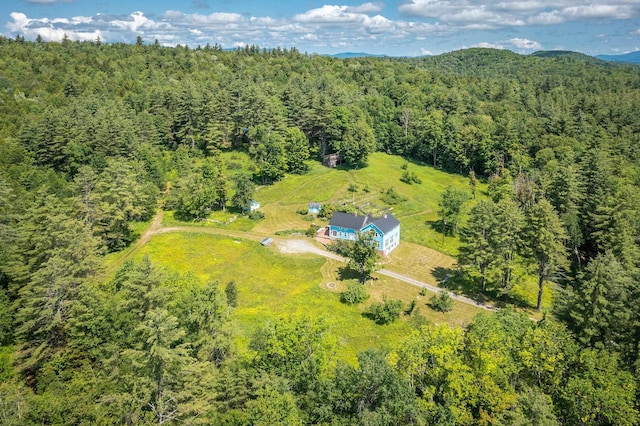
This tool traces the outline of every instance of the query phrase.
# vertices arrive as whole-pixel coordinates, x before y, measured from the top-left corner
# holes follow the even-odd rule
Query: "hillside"
[[[611,63],[564,52],[524,55],[489,49],[470,49],[424,58],[356,57],[345,60],[288,49],[247,46],[226,52],[217,45],[197,48],[95,41],[29,42],[20,37],[0,39],[0,424],[41,424],[529,424],[638,425],[640,298],[640,77],[637,66]],[[402,222],[401,245],[380,265],[385,272],[366,274],[376,252],[362,242],[339,249],[353,260],[347,264],[300,235],[327,221],[305,213],[308,201],[322,202],[327,218],[332,210],[379,214],[389,210]],[[478,305],[451,299],[450,292],[473,298]],[[447,289],[432,296],[420,283]],[[320,166],[323,160],[340,163],[335,170]],[[484,301],[500,309],[477,312]],[[266,235],[274,239],[272,248],[259,244]],[[263,207],[250,212],[256,199]]]
[[[640,64],[640,51],[635,51],[637,52],[632,52],[624,54],[618,55],[597,55],[596,58],[606,61],[615,62],[629,63],[636,64]]]

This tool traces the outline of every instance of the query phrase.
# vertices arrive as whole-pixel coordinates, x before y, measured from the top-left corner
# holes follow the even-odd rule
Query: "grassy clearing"
[[[385,349],[396,347],[412,328],[405,318],[387,326],[378,326],[361,314],[372,301],[382,300],[383,295],[401,299],[407,303],[418,296],[419,289],[386,277],[366,283],[371,296],[365,304],[358,306],[347,306],[339,302],[339,294],[347,284],[338,280],[337,271],[341,263],[308,255],[283,255],[271,248],[262,247],[256,242],[196,233],[159,234],[134,254],[137,259],[148,253],[153,262],[182,273],[190,272],[203,281],[217,280],[224,284],[233,280],[239,287],[239,305],[234,314],[234,331],[238,338],[239,349],[244,350],[252,333],[271,319],[289,316],[307,315],[313,318],[325,317],[330,325],[332,334],[338,343],[338,356],[352,362],[357,352],[372,346]],[[419,299],[418,308],[422,315],[434,322],[467,323],[478,310],[465,305],[457,304],[451,314],[439,314],[430,310],[425,304],[429,296]]]
[[[339,169],[328,169],[314,162],[309,173],[301,176],[290,175],[272,185],[259,188],[256,194],[256,199],[261,202],[266,219],[255,226],[254,230],[267,233],[274,233],[281,230],[306,228],[311,224],[300,215],[296,214],[297,210],[306,208],[309,201],[338,204],[354,204],[363,210],[377,215],[386,210],[392,212],[402,223],[402,240],[426,246],[454,256],[457,252],[458,239],[450,236],[443,238],[437,223],[437,212],[440,195],[448,185],[470,191],[467,178],[435,169],[431,167],[407,163],[402,157],[376,153],[370,156],[368,166],[359,170]],[[410,185],[400,181],[404,164],[419,177],[422,183]],[[381,200],[385,191],[391,188],[406,200],[394,205],[390,205]],[[348,187],[354,183],[358,188],[355,193],[349,192]]]
[[[450,236],[443,238],[437,214],[440,195],[449,185],[470,192],[469,183],[466,177],[445,172],[426,165],[409,163],[404,158],[375,152],[369,158],[367,167],[355,170],[342,168],[329,169],[316,162],[310,162],[311,169],[306,175],[289,175],[272,185],[258,187],[254,198],[261,203],[261,209],[266,216],[264,221],[252,222],[244,217],[238,216],[237,222],[224,225],[234,214],[226,212],[214,212],[208,219],[213,222],[202,221],[191,223],[178,222],[171,214],[166,214],[164,224],[168,226],[187,225],[214,227],[225,227],[236,230],[254,230],[262,233],[273,234],[277,231],[308,228],[311,222],[295,212],[301,209],[306,209],[309,202],[340,204],[354,204],[364,211],[373,214],[380,214],[386,210],[392,212],[402,223],[402,240],[432,248],[450,255],[456,255],[459,244],[458,238]],[[248,158],[242,153],[225,153],[222,157],[225,164],[234,166],[227,171],[232,175],[249,164]],[[384,194],[390,187],[406,200],[391,206],[382,200]],[[400,180],[405,164],[409,171],[414,173],[423,183],[410,185]],[[355,184],[358,188],[355,193],[349,191],[349,186]],[[478,194],[483,192],[485,185],[479,183]],[[321,221],[316,220],[317,224],[323,225]]]
[[[315,317],[327,317],[339,344],[340,357],[353,360],[357,352],[371,346],[390,348],[397,345],[410,328],[406,318],[389,326],[379,326],[361,315],[369,305],[385,296],[402,299],[407,304],[417,299],[417,312],[432,322],[467,324],[478,310],[470,306],[457,303],[451,313],[436,313],[426,305],[431,295],[419,296],[419,288],[382,276],[366,285],[372,297],[365,303],[354,308],[339,303],[339,294],[346,286],[346,282],[340,281],[336,271],[341,264],[308,255],[283,256],[254,242],[197,234],[156,235],[152,241],[133,254],[138,257],[148,252],[154,261],[181,272],[191,271],[202,280],[215,279],[223,283],[233,280],[239,285],[240,305],[236,312],[236,331],[241,348],[246,344],[252,332],[270,319],[284,316],[305,314]],[[377,153],[370,157],[368,166],[360,170],[329,169],[313,162],[310,172],[304,175],[289,175],[275,184],[258,188],[254,198],[261,203],[265,219],[256,223],[230,212],[215,212],[205,221],[187,223],[176,220],[169,211],[164,215],[163,226],[189,226],[244,231],[273,236],[277,231],[305,230],[313,223],[323,226],[327,222],[296,213],[305,209],[310,201],[337,204],[354,204],[364,211],[379,213],[388,208],[402,223],[402,243],[385,262],[384,267],[434,285],[452,274],[459,243],[456,237],[442,235],[437,218],[438,202],[441,194],[449,185],[470,192],[468,179],[463,176],[446,173],[431,167],[410,163],[400,157]],[[535,282],[524,274],[512,292],[522,307],[535,301],[536,291]],[[405,163],[409,171],[416,174],[423,183],[410,185],[400,181]],[[393,205],[383,202],[384,192],[391,188],[405,200]],[[235,165],[231,173],[246,165],[246,157],[224,158]],[[453,290],[473,297],[477,290],[468,285]],[[545,292],[545,307],[550,304],[550,292]],[[478,195],[486,192],[486,185],[478,186]],[[348,190],[354,184],[358,187],[355,193]]]
[[[189,221],[184,221],[176,219],[172,210],[164,213],[162,224],[165,227],[186,226],[223,229],[238,231],[248,231],[255,227],[257,222],[251,220],[247,217],[230,211],[217,211],[210,214],[207,220]]]

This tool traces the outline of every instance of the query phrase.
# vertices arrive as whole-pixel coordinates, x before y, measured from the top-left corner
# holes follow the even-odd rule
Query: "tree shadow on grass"
[[[338,276],[341,281],[343,281],[354,280],[359,281],[360,277],[359,273],[353,269],[348,267],[349,266],[342,266],[338,268]]]
[[[461,270],[449,268],[437,267],[432,272],[433,276],[437,279],[440,287],[465,296],[470,298],[480,303],[492,302],[497,307],[514,306],[525,309],[534,307],[524,296],[505,289],[497,287],[491,282],[487,281],[487,287],[484,293],[481,292],[479,281],[470,277]]]
[[[442,219],[438,219],[436,220],[428,220],[424,222],[425,225],[429,227],[433,231],[441,234],[443,229]]]
[[[519,294],[514,293],[507,290],[495,290],[496,295],[495,298],[496,302],[496,306],[501,307],[505,307],[510,305],[514,305],[517,307],[525,309],[534,308],[525,297]]]
[[[470,298],[479,303],[485,303],[490,300],[492,300],[492,296],[487,293],[483,294],[475,281],[458,269],[438,267],[436,267],[432,273],[439,283],[439,287],[446,289],[455,293],[463,295]]]

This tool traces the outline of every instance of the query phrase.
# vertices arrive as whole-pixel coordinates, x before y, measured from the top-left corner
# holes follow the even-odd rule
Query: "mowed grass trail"
[[[392,279],[384,278],[366,283],[371,296],[367,303],[357,306],[346,306],[339,301],[339,293],[346,285],[337,280],[337,270],[342,265],[338,262],[311,255],[284,255],[271,247],[267,248],[254,241],[235,239],[207,234],[182,232],[156,235],[135,254],[136,259],[148,254],[152,262],[181,273],[193,273],[203,282],[217,279],[223,286],[230,281],[235,281],[239,290],[238,305],[233,314],[233,329],[240,351],[244,351],[253,332],[271,320],[290,316],[297,317],[305,315],[311,318],[325,318],[330,326],[330,333],[337,342],[337,357],[353,362],[358,352],[371,347],[390,349],[398,346],[411,330],[411,326],[405,317],[390,325],[380,326],[362,315],[367,306],[374,301],[381,300],[383,296],[402,299],[407,304],[414,298],[418,299],[418,309],[426,318],[434,322],[447,322],[456,325],[468,323],[478,310],[466,305],[457,304],[452,313],[438,314],[430,310],[426,305],[429,296],[423,297],[418,295],[419,289]]]

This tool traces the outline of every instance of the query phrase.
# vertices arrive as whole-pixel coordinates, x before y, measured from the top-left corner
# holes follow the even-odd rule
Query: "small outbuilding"
[[[313,214],[317,215],[320,211],[322,206],[321,205],[320,203],[316,202],[309,202],[308,207],[308,214]]]
[[[328,154],[323,156],[323,160],[322,162],[324,167],[334,168],[343,163],[344,161],[344,157],[340,154]]]
[[[252,200],[249,207],[249,211],[252,212],[260,208],[260,204],[258,201],[254,200]]]

